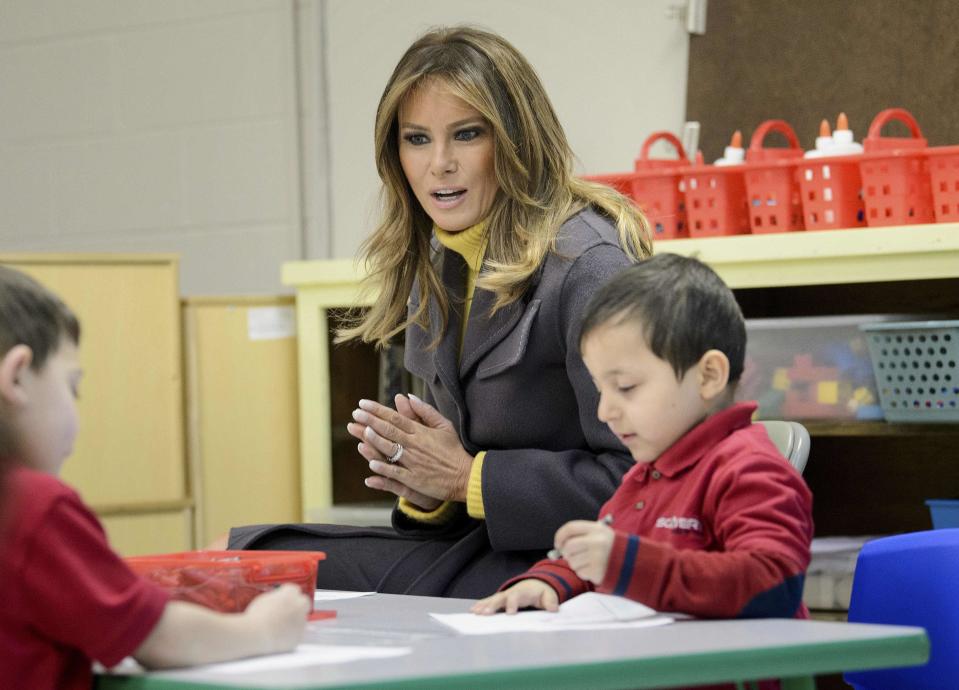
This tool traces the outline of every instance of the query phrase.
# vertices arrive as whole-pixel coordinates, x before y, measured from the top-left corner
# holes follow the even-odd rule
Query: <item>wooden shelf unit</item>
[[[711,265],[736,292],[748,318],[853,313],[959,312],[959,224],[922,225],[659,241],[654,250],[695,256]],[[959,424],[936,427],[846,421],[809,423],[815,438],[806,477],[817,496],[817,520],[823,534],[899,531],[928,527],[924,506],[916,499],[951,493],[959,497]],[[296,288],[299,342],[301,458],[303,517],[308,520],[336,520],[332,478],[336,464],[358,464],[355,457],[334,460],[331,427],[330,310],[368,305],[373,297],[361,293],[362,268],[351,260],[290,262],[283,266],[283,282]],[[872,490],[899,492],[894,506],[883,519],[875,520],[882,501]],[[870,489],[859,494],[842,486],[849,481]],[[887,486],[875,474],[885,472],[895,483]],[[931,452],[942,456],[924,465],[922,458]],[[843,518],[848,509],[857,519]],[[375,367],[375,359],[359,360]]]

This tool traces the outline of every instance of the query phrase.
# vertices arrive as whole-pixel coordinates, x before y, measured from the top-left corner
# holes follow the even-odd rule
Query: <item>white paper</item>
[[[375,592],[340,591],[338,590],[315,590],[314,595],[314,602],[321,602],[335,600],[355,598],[369,596],[375,594]]]
[[[296,668],[324,664],[345,663],[363,659],[396,657],[411,653],[412,648],[400,646],[370,646],[328,645],[301,643],[292,652],[254,657],[233,661],[197,666],[190,669],[229,675]],[[133,657],[127,657],[108,671],[95,662],[93,666],[96,673],[109,673],[115,675],[141,675],[147,672]]]
[[[344,663],[364,659],[396,657],[411,653],[410,647],[380,647],[304,644],[299,645],[293,652],[256,657],[235,661],[208,665],[195,668],[207,673],[240,674],[288,669],[323,664]]]
[[[253,341],[260,340],[272,340],[295,337],[296,333],[295,313],[292,307],[257,307],[248,309],[247,314],[248,338]]]
[[[490,616],[482,616],[470,613],[460,614],[445,614],[431,613],[431,617],[463,634],[488,634],[523,631],[549,631],[647,627],[671,623],[675,618],[656,611],[637,602],[616,596],[587,592],[561,604],[559,612],[535,611],[525,611],[510,615],[501,613]]]

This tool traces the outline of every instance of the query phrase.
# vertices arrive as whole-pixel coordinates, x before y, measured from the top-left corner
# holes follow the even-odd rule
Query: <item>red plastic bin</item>
[[[749,222],[743,171],[744,165],[720,166],[703,164],[702,152],[697,152],[695,164],[683,169],[681,188],[684,194],[689,237],[701,237],[749,234]]]
[[[928,157],[935,218],[937,222],[959,222],[959,146],[932,147],[928,149]]]
[[[633,171],[623,173],[612,173],[591,175],[583,176],[583,179],[605,185],[611,187],[623,195],[632,198],[633,180],[636,175]]]
[[[750,228],[753,234],[795,231],[804,229],[801,199],[796,167],[804,154],[797,137],[791,126],[783,120],[767,120],[760,124],[753,134],[747,154],[744,169]],[[789,148],[763,148],[765,137],[772,132],[779,132],[786,137]]]
[[[927,144],[915,119],[908,111],[900,108],[890,108],[882,111],[875,117],[863,142],[864,150],[860,162],[866,217],[869,226],[884,226],[935,222]],[[881,130],[889,122],[895,120],[905,123],[910,129],[912,137],[881,137]]]
[[[238,551],[196,551],[147,556],[132,557],[125,559],[132,570],[170,592],[173,599],[192,602],[220,612],[242,612],[256,596],[284,583],[293,583],[313,600],[319,561],[325,559],[325,553],[305,551]]]
[[[679,139],[672,133],[665,131],[659,131],[651,134],[644,142],[639,157],[634,161],[635,173],[631,179],[631,195],[647,216],[655,239],[672,239],[688,237],[687,221],[684,198],[681,188],[683,168],[688,167],[687,155]],[[649,157],[649,149],[658,141],[665,141],[671,144],[676,151],[677,159],[654,159]]]
[[[797,171],[806,230],[846,229],[867,226],[862,196],[862,180],[860,172],[861,154],[854,154],[805,159],[798,164]]]

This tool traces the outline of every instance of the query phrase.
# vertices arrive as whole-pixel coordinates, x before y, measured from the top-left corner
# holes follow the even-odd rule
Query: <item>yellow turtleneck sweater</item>
[[[487,245],[486,222],[484,221],[458,232],[448,232],[434,225],[433,230],[438,240],[444,247],[461,255],[468,267],[468,271],[464,295],[463,314],[459,337],[459,349],[461,353],[466,331],[476,280],[481,270]],[[471,469],[467,492],[467,511],[470,516],[477,519],[485,519],[481,482],[482,467],[486,452],[482,451],[475,456]],[[399,508],[407,515],[421,521],[437,523],[445,521],[452,516],[452,502],[445,502],[434,511],[422,511],[402,497],[399,502]]]

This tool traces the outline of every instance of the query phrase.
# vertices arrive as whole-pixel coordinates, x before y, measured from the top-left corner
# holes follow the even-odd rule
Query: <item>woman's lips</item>
[[[452,208],[460,204],[466,196],[467,190],[460,188],[439,190],[431,192],[431,196],[434,200],[434,204],[439,208],[444,209]]]

